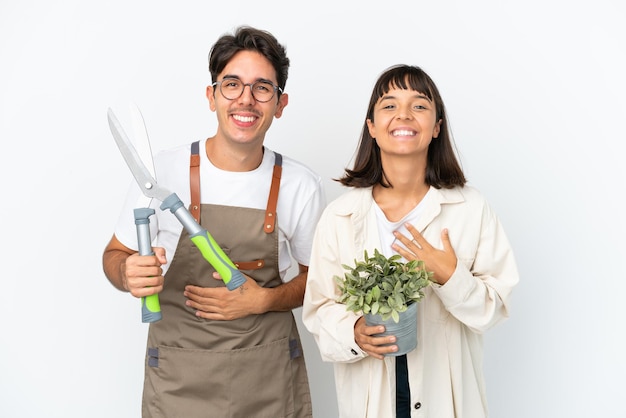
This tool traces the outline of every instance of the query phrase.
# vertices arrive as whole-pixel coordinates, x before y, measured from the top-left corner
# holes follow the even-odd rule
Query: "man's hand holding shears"
[[[165,249],[161,247],[153,247],[154,255],[140,255],[136,253],[128,257],[125,262],[120,265],[124,289],[128,291],[134,296],[140,298],[160,293],[162,291],[164,279],[162,265],[166,264],[167,260],[165,254]]]

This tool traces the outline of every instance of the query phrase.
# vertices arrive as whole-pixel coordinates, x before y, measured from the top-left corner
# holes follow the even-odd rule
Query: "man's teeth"
[[[247,117],[237,115],[233,115],[233,118],[241,122],[245,122],[247,123],[252,122],[256,119],[255,118],[251,116]]]

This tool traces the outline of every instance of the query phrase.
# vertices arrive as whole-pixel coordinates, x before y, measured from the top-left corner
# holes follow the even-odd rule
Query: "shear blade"
[[[155,198],[161,201],[165,200],[171,193],[171,192],[159,186],[155,179],[144,163],[116,117],[113,111],[109,108],[107,113],[110,130],[121,153],[125,161],[141,190],[144,195],[151,198]]]

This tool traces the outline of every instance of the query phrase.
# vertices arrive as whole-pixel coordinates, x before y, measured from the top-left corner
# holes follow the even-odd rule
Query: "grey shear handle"
[[[138,253],[143,256],[148,255],[154,255],[152,249],[150,232],[149,217],[155,213],[155,210],[150,208],[138,208],[134,210],[134,214],[138,243]],[[158,322],[162,317],[158,295],[156,294],[142,298],[142,323]]]

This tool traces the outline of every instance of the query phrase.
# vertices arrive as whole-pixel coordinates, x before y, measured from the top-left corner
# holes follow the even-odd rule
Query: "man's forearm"
[[[288,311],[302,306],[308,272],[304,271],[299,274],[290,281],[274,288],[268,289],[268,295],[266,299],[266,311]]]
[[[124,265],[129,254],[120,250],[106,250],[103,255],[103,269],[106,276],[113,286],[117,288],[118,290],[127,292],[128,290],[125,282],[124,269]]]

